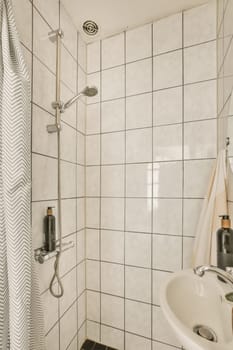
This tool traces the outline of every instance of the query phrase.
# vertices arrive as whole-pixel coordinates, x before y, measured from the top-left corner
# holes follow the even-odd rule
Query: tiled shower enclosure
[[[64,298],[57,300],[51,296],[48,289],[53,272],[53,260],[38,266],[42,300],[44,305],[47,347],[51,350],[73,350],[79,348],[86,338],[120,350],[170,350],[181,347],[166,322],[160,309],[159,288],[164,278],[171,272],[190,266],[193,242],[198,218],[217,150],[216,65],[216,1],[211,1],[206,4],[89,44],[85,43],[72,22],[62,2],[57,0],[14,0],[16,19],[23,47],[32,78],[32,235],[34,248],[41,246],[43,241],[43,217],[48,206],[57,207],[57,164],[56,135],[47,134],[46,125],[54,122],[54,112],[51,105],[55,98],[55,45],[48,38],[48,34],[60,26],[65,33],[62,50],[62,100],[67,100],[86,85],[96,85],[100,91],[97,96],[89,100],[81,99],[78,104],[62,115],[62,184],[63,240],[75,242],[75,248],[63,254],[61,261],[61,272],[65,290]]]

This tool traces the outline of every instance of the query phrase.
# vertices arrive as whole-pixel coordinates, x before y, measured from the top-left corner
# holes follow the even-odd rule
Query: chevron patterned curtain
[[[0,0],[0,350],[44,350],[43,315],[40,300],[38,285],[34,271],[34,264],[32,252],[30,216],[31,182],[31,146],[30,142],[31,136],[30,93],[30,78],[23,58],[15,24],[12,8],[11,0]]]

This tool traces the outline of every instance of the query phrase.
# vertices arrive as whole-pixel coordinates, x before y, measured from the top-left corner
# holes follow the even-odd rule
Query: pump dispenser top
[[[229,215],[221,215],[221,227],[217,232],[217,266],[225,271],[226,267],[233,267],[233,231],[231,228],[231,221]]]

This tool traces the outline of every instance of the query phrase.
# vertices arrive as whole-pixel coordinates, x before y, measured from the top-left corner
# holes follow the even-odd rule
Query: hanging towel
[[[227,176],[226,155],[226,150],[221,150],[218,155],[211,177],[209,186],[206,197],[205,197],[197,229],[193,253],[192,263],[194,267],[201,265],[217,265],[217,255],[216,232],[220,226],[220,220],[219,215],[228,214],[227,195],[227,184],[226,180]]]
[[[37,277],[35,273],[31,237],[30,211],[31,189],[31,124],[30,101],[30,77],[23,57],[15,23],[11,0],[0,0],[0,350],[45,350],[45,341],[43,325],[43,312],[40,297]]]

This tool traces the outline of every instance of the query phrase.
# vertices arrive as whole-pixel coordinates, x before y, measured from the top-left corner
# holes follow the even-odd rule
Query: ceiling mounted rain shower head
[[[93,36],[97,34],[99,29],[98,25],[93,21],[92,20],[88,20],[83,23],[83,30],[85,33],[86,34],[90,36]]]

